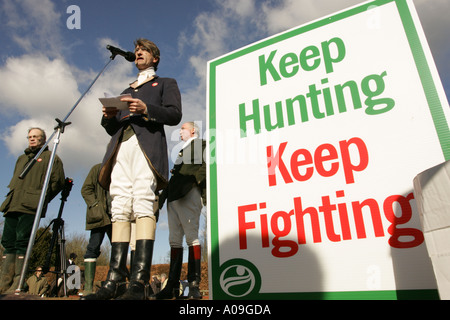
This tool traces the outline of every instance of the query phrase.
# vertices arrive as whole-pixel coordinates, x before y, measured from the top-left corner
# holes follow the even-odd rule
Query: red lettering
[[[314,167],[313,166],[309,167],[306,168],[306,172],[303,176],[298,170],[299,166],[301,166],[308,165],[313,163],[313,160],[311,155],[309,151],[305,149],[299,149],[294,152],[291,158],[291,168],[293,177],[298,181],[306,181],[310,179],[314,171]],[[299,160],[299,156],[303,156],[303,160]]]
[[[312,177],[315,170],[321,177],[331,177],[337,174],[340,168],[339,154],[342,160],[342,169],[344,174],[345,182],[350,184],[355,182],[354,172],[360,172],[366,169],[369,161],[368,150],[363,140],[359,138],[352,138],[347,141],[339,141],[340,153],[333,145],[326,143],[318,146],[315,151],[313,156],[311,152],[306,149],[299,149],[294,151],[291,155],[289,165],[291,173],[282,158],[287,146],[288,141],[281,143],[275,154],[273,146],[266,147],[269,186],[275,186],[277,182],[276,174],[277,168],[285,183],[292,183],[294,180],[302,182],[307,181]],[[355,161],[353,154],[357,154],[359,159],[357,163]]]
[[[298,252],[298,247],[297,243],[291,240],[280,240],[279,238],[289,235],[292,227],[290,217],[294,214],[294,210],[291,210],[289,213],[282,211],[275,212],[272,217],[271,222],[271,227],[275,237],[272,242],[274,246],[272,252],[273,256],[281,258],[289,257],[294,255]],[[281,217],[283,224],[283,229],[279,229],[279,225],[278,221]],[[281,248],[288,248],[288,251],[282,251]]]
[[[339,168],[339,163],[338,161],[331,163],[331,166],[329,170],[325,170],[324,163],[326,161],[334,160],[338,159],[338,154],[336,150],[333,145],[329,144],[323,144],[317,148],[314,154],[314,160],[317,172],[324,177],[330,177],[336,174]],[[327,151],[328,155],[324,155],[324,151]]]
[[[263,248],[268,247],[270,246],[269,239],[269,234],[268,221],[267,214],[264,214],[260,216],[261,228],[261,234],[262,246]]]
[[[380,211],[377,201],[374,199],[367,199],[362,202],[357,202],[359,201],[352,202],[352,206],[353,210],[358,239],[366,238],[365,226],[362,215],[363,214],[362,209],[363,207],[367,206],[371,215],[374,228],[375,236],[380,237],[384,236],[383,226],[382,223]]]
[[[392,195],[385,200],[383,205],[386,217],[391,224],[388,228],[388,232],[391,236],[389,240],[390,245],[395,248],[410,248],[418,246],[424,242],[424,236],[421,230],[410,228],[397,228],[398,225],[402,225],[408,223],[412,216],[412,209],[409,201],[414,199],[414,194],[410,193],[406,197],[398,195]],[[393,208],[395,203],[399,203],[401,216],[396,215]],[[413,237],[413,241],[400,241],[400,237],[409,237],[407,236]]]
[[[319,211],[324,213],[325,223],[327,236],[331,241],[336,242],[340,241],[341,239],[340,235],[337,235],[335,232],[332,213],[333,210],[336,210],[336,205],[332,204],[331,204],[329,196],[326,196],[322,197],[322,206],[319,207]]]
[[[345,203],[342,203],[338,204],[338,209],[341,226],[342,232],[342,239],[345,240],[350,240],[351,238],[350,223],[349,224],[348,212],[347,207]],[[340,191],[336,191],[336,197],[344,197],[345,195],[344,191],[342,190],[338,190]]]
[[[285,183],[292,183],[293,181],[281,157],[286,147],[287,142],[285,142],[280,144],[279,148],[275,156],[273,156],[273,147],[271,146],[267,147],[268,170],[269,182],[269,186],[273,186],[276,185],[276,180],[275,171],[276,167],[279,167],[281,173]]]
[[[309,214],[310,216],[312,226],[313,236],[314,242],[321,242],[321,236],[319,219],[317,210],[313,207],[309,207],[303,210],[301,197],[296,197],[298,198],[294,198],[294,203],[295,215],[297,227],[298,243],[301,244],[306,244],[305,230],[303,218],[305,214]]]
[[[339,141],[341,153],[343,168],[345,176],[346,183],[350,184],[355,182],[353,172],[356,171],[362,171],[367,168],[369,159],[368,155],[368,151],[366,146],[363,140],[359,138],[353,138],[347,141]],[[353,145],[357,147],[359,158],[359,164],[357,165],[353,164],[351,160],[350,152],[349,148]]]
[[[288,258],[298,253],[299,246],[307,243],[306,231],[309,231],[312,236],[312,242],[317,243],[322,243],[322,227],[326,232],[328,241],[337,242],[352,239],[350,224],[352,221],[356,234],[356,239],[367,239],[366,226],[373,226],[373,233],[375,237],[385,237],[385,230],[383,226],[382,212],[390,223],[387,229],[389,235],[388,244],[394,248],[404,249],[416,247],[424,242],[424,236],[420,229],[398,227],[411,221],[412,215],[412,207],[410,203],[414,198],[413,192],[406,196],[394,195],[385,198],[382,208],[375,199],[369,198],[362,201],[353,201],[350,206],[353,212],[353,222],[349,217],[349,210],[346,203],[333,202],[330,196],[321,196],[321,205],[304,207],[302,197],[293,197],[293,209],[289,211],[276,211],[271,215],[258,211],[266,208],[266,203],[238,206],[239,240],[239,248],[243,250],[247,249],[247,230],[257,229],[256,223],[258,216],[248,217],[255,213],[259,216],[262,249],[272,246],[271,252],[274,257],[281,258]],[[282,239],[295,232],[295,228],[297,233],[297,240]],[[346,195],[343,190],[338,190],[335,198],[342,198]],[[274,237],[270,243],[271,233]]]
[[[246,222],[245,218],[245,214],[250,211],[254,211],[258,209],[256,204],[250,204],[252,205],[247,205],[238,207],[238,215],[239,235],[239,239],[240,249],[247,249],[247,247],[246,230],[251,229],[255,229],[255,223],[253,222]]]

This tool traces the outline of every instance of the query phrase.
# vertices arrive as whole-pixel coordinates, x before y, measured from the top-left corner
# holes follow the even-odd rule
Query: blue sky
[[[127,51],[133,51],[133,42],[136,38],[145,37],[155,42],[161,50],[161,61],[158,72],[160,76],[176,78],[182,94],[183,104],[183,121],[197,121],[205,132],[206,90],[206,67],[207,61],[264,38],[363,2],[356,0],[169,0],[162,1],[148,0],[109,1],[101,0],[0,0],[0,137],[0,196],[5,195],[15,162],[27,145],[26,136],[27,128],[40,125],[50,136],[56,123],[55,118],[63,119],[86,88],[109,59],[110,53],[105,48],[107,44],[120,47]],[[98,100],[106,90],[117,95],[136,77],[136,67],[118,55],[68,120],[72,122],[62,137],[58,152],[64,163],[66,175],[74,179],[74,186],[66,204],[63,216],[68,239],[72,234],[89,235],[84,229],[86,206],[80,194],[80,188],[91,166],[101,161],[109,137],[100,125],[101,106]],[[415,4],[448,97],[450,90],[450,42],[448,38],[450,23],[446,15],[450,10],[450,2],[446,0],[415,0]],[[158,225],[154,263],[163,262],[169,249],[168,240],[167,214],[164,208]],[[178,127],[166,127],[169,144],[169,156],[172,160],[181,145],[178,139]],[[66,10],[74,4],[80,9],[80,29],[69,29],[66,23],[73,13]],[[40,223],[45,227],[57,214],[60,202],[58,196],[51,204],[46,218]]]

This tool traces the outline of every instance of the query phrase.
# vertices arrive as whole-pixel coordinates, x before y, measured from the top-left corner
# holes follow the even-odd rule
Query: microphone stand
[[[26,272],[28,268],[28,264],[32,249],[33,248],[36,235],[43,209],[46,199],[46,195],[57,149],[60,142],[61,134],[64,133],[65,127],[71,124],[71,122],[67,122],[67,120],[100,76],[114,59],[117,53],[111,51],[112,55],[110,56],[109,60],[80,97],[62,121],[57,118],[56,120],[58,124],[54,129],[53,133],[36,155],[25,168],[19,177],[20,179],[24,179],[27,174],[48,145],[52,138],[56,135],[54,141],[54,145],[47,169],[43,186],[40,197],[38,206],[33,225],[25,256],[18,287],[14,293],[19,294],[22,290],[25,280]]]

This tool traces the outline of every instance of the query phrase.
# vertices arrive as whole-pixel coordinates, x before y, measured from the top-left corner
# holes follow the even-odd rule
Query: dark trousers
[[[35,217],[35,215],[23,213],[15,212],[8,212],[5,216],[3,233],[1,243],[5,249],[4,254],[14,254],[25,255],[33,226]]]
[[[96,228],[91,230],[90,235],[90,237],[86,252],[84,256],[85,259],[94,258],[98,258],[100,255],[100,250],[105,234],[107,235],[110,241],[111,241],[112,230],[112,226],[111,225],[107,225],[107,226]]]

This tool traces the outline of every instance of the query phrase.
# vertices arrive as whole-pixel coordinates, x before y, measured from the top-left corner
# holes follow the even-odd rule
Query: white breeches
[[[200,244],[198,235],[200,216],[202,208],[202,203],[200,191],[198,187],[194,187],[183,198],[173,201],[167,203],[169,231],[169,242],[171,247],[178,248],[183,248],[183,236],[186,236],[186,244],[189,246],[198,245]]]
[[[111,175],[110,194],[112,198],[111,211],[113,222],[128,222],[143,217],[153,217],[158,205],[155,193],[157,185],[156,179],[138,143],[136,136],[134,135],[126,141],[121,143],[114,163]]]

